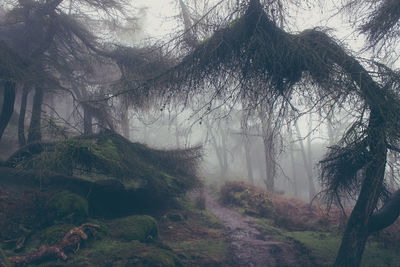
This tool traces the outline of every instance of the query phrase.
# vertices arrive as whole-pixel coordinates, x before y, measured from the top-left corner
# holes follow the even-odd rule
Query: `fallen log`
[[[68,257],[66,253],[72,251],[75,253],[77,253],[83,240],[87,240],[89,234],[94,234],[96,229],[100,229],[100,226],[95,224],[85,223],[78,227],[73,228],[67,233],[59,244],[52,246],[43,246],[34,252],[22,255],[17,255],[9,257],[8,258],[9,263],[13,266],[26,266],[30,264],[41,262],[48,260],[55,259],[59,258],[66,261]],[[8,267],[6,263],[0,261],[0,267]]]

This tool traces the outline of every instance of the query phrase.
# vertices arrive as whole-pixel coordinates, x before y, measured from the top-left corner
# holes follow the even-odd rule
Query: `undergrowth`
[[[311,205],[299,199],[291,198],[289,199],[279,195],[274,194],[253,186],[248,185],[242,182],[229,182],[222,186],[220,193],[221,201],[226,205],[232,205],[243,209],[243,212],[254,217],[266,218],[271,219],[274,225],[283,229],[293,231],[316,230],[323,231],[334,230],[338,230],[342,229],[345,222],[340,209],[332,207],[329,211],[323,206]]]
[[[273,194],[252,186],[247,185],[242,182],[229,182],[222,186],[220,193],[221,200],[224,204],[236,208],[238,211],[254,217],[255,222],[262,227],[262,231],[274,240],[292,243],[295,248],[301,250],[315,261],[316,266],[331,266],[335,259],[341,240],[342,232],[346,222],[341,213],[341,209],[333,207],[328,211],[325,206],[310,205],[298,199],[293,198],[289,199],[282,196]],[[397,266],[400,259],[399,251],[400,237],[400,224],[398,220],[394,224],[380,232],[370,236],[363,257],[361,266],[371,267],[374,266]],[[271,203],[272,212],[266,215],[262,211],[262,203],[266,202]]]

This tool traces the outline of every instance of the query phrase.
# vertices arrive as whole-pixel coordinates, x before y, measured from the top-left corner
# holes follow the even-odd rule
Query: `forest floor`
[[[260,230],[260,226],[250,216],[245,216],[234,210],[223,206],[211,195],[207,192],[205,192],[206,207],[222,222],[226,229],[226,236],[228,243],[230,259],[237,266],[267,266],[271,267],[304,266],[304,262],[299,262],[299,251],[294,248],[292,244],[276,240],[271,236]]]
[[[328,213],[327,207],[320,203],[311,205],[299,199],[272,194],[256,187],[247,185],[241,182],[229,182],[222,186],[217,194],[204,193],[207,208],[217,217],[225,227],[229,259],[233,261],[235,266],[269,266],[273,267],[280,266],[331,266],[334,262],[341,240],[342,234],[346,220],[339,208],[332,206]],[[378,233],[371,235],[366,246],[361,265],[363,267],[391,267],[400,266],[400,236],[399,232],[400,226],[399,219],[395,224]]]

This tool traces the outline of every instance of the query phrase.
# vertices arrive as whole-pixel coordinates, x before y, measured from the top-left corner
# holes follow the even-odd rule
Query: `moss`
[[[66,191],[61,192],[57,193],[50,198],[46,204],[46,207],[51,215],[50,215],[52,219],[57,220],[68,221],[72,223],[80,223],[87,219],[88,215],[88,204],[87,200],[76,194]]]
[[[275,208],[272,200],[270,196],[266,193],[259,190],[254,187],[249,186],[243,183],[233,182],[227,182],[221,189],[221,199],[225,204],[229,205],[233,205],[238,207],[243,208],[244,213],[254,216],[258,217],[273,218],[275,215]]]
[[[110,235],[114,238],[120,239],[126,241],[138,240],[141,242],[149,242],[154,241],[159,239],[158,232],[158,225],[156,220],[150,216],[146,215],[135,215],[113,220],[109,223]]]
[[[228,252],[227,246],[225,242],[221,239],[199,239],[197,240],[184,241],[174,242],[169,242],[167,243],[180,258],[184,260],[200,263],[205,266],[206,263],[215,266],[219,263],[226,261]]]
[[[255,218],[256,223],[262,226],[262,230],[266,235],[271,236],[272,239],[282,241],[287,241],[286,238],[285,231],[279,228],[272,226],[272,220],[261,218]]]
[[[106,238],[106,239],[91,242],[84,247],[76,254],[71,254],[68,260],[66,261],[59,260],[39,265],[42,266],[79,266],[83,267],[100,266],[164,266],[168,267],[179,266],[183,266],[176,255],[174,255],[171,251],[152,245],[147,245],[135,240],[128,242],[122,242]]]
[[[313,255],[318,263],[323,266],[331,266],[334,262],[340,245],[341,239],[340,235],[332,233],[304,231],[302,232],[288,232],[286,235],[304,244],[307,248],[311,249]],[[382,266],[383,267],[397,266],[400,261],[400,256],[396,250],[383,248],[378,242],[368,242],[363,255],[361,266],[366,267]]]
[[[287,235],[302,243],[311,250],[314,257],[315,257],[316,261],[323,265],[329,266],[333,264],[340,242],[340,236],[329,233],[318,232],[306,231],[301,232],[288,232]]]
[[[217,229],[222,229],[225,227],[222,223],[211,211],[207,210],[203,210],[196,207],[195,203],[185,201],[181,202],[183,209],[185,209],[188,211],[188,215],[185,216],[188,217],[187,222],[188,224],[203,227],[210,231],[210,230]]]

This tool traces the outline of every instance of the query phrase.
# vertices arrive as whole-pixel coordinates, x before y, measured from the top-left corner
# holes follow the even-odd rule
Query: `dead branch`
[[[96,229],[100,229],[99,225],[88,223],[86,223],[72,229],[65,235],[63,239],[58,245],[52,246],[43,246],[33,253],[29,253],[24,255],[17,255],[9,257],[8,260],[13,266],[26,266],[33,263],[41,262],[47,260],[60,258],[63,260],[67,260],[66,252],[72,251],[75,253],[79,250],[81,242],[88,238],[88,233],[94,234]],[[7,264],[1,261],[0,262],[0,267],[7,267]]]

